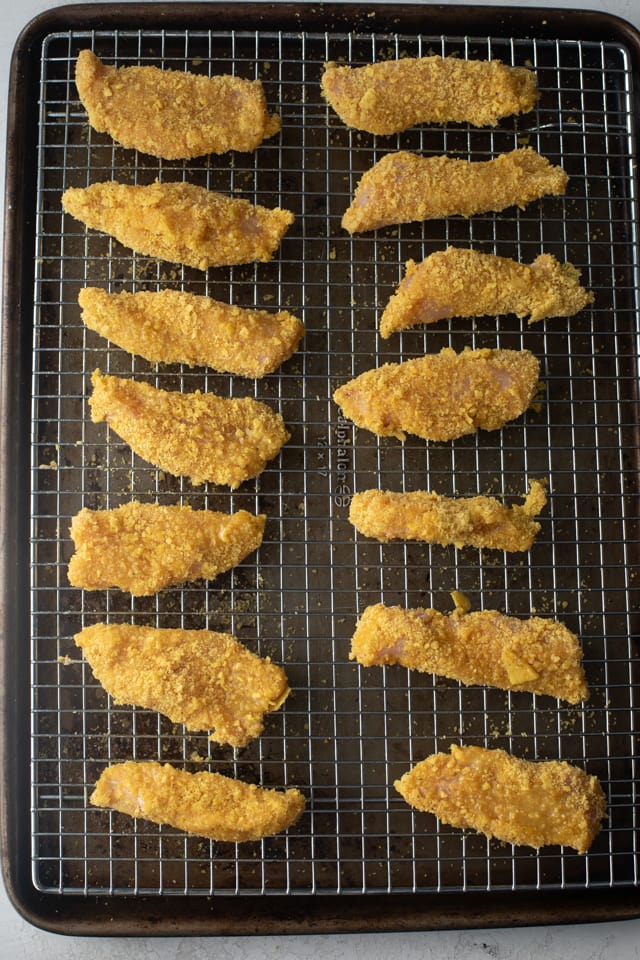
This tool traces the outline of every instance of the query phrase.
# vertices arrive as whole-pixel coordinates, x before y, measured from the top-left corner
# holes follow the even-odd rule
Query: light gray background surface
[[[121,960],[135,956],[140,960],[196,960],[212,957],[221,960],[384,960],[507,960],[610,960],[640,960],[640,920],[592,925],[431,933],[233,938],[162,938],[141,940],[124,938],[69,938],[43,932],[32,927],[15,912],[0,883],[0,958],[15,960]],[[4,152],[8,77],[11,54],[19,32],[37,13],[61,5],[51,0],[0,0],[0,183],[4,184]],[[575,0],[538,0],[526,5],[550,8],[596,9],[622,17],[640,29],[640,0],[591,0],[590,4]],[[353,909],[357,911],[357,902],[354,898]]]

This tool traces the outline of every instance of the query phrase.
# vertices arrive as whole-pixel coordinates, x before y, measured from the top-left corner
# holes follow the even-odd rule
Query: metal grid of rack
[[[636,182],[630,106],[632,79],[624,47],[610,43],[392,35],[195,31],[71,32],[49,35],[42,50],[34,330],[32,502],[32,858],[34,886],[49,892],[223,894],[517,890],[629,885],[638,877],[636,806],[639,777],[633,715],[638,699],[633,633],[637,625],[637,472],[638,246],[634,220]],[[231,630],[251,649],[285,665],[293,693],[281,711],[268,717],[264,734],[241,752],[219,747],[149,711],[112,705],[73,645],[74,632],[98,620]],[[371,602],[450,609],[452,589],[467,593],[474,607],[559,617],[581,636],[592,698],[580,707],[567,707],[547,698],[462,685],[395,667],[364,669],[348,661],[349,641],[358,615]],[[453,742],[502,747],[530,759],[569,759],[601,778],[609,800],[609,818],[588,857],[551,847],[538,853],[449,828],[407,807],[391,785],[413,763]],[[255,152],[178,163],[161,161],[124,149],[89,128],[73,82],[75,58],[85,46],[119,66],[143,64],[262,78],[269,106],[282,114],[283,132]],[[541,359],[545,392],[542,404],[502,430],[443,444],[381,439],[352,427],[330,400],[335,386],[373,365],[449,346],[527,347]],[[95,367],[171,389],[213,390],[227,396],[256,396],[281,411],[293,438],[261,476],[232,493],[166,476],[136,456],[103,424],[91,424],[86,401]],[[81,507],[114,507],[132,499],[267,512],[266,538],[258,553],[218,580],[135,599],[114,590],[87,594],[66,583],[70,519]],[[271,263],[199,272],[141,257],[61,214],[61,191],[101,180],[147,183],[181,179],[296,212],[296,220]],[[303,318],[307,332],[298,354],[261,382],[179,367],[155,367],[108,344],[81,324],[76,294],[86,283],[131,291],[169,286],[248,306],[286,308]],[[329,59],[354,63],[433,52],[534,66],[542,95],[535,111],[490,130],[431,126],[380,139],[345,128],[319,95],[322,64]],[[542,200],[521,211],[408,225],[348,238],[339,223],[360,174],[385,153],[400,148],[483,160],[526,143],[565,167],[571,178],[566,197]],[[402,274],[404,262],[455,243],[530,261],[543,249],[579,266],[596,303],[576,317],[527,326],[513,317],[458,320],[379,339],[376,319]],[[88,806],[88,793],[106,763],[129,759],[163,759],[192,770],[210,769],[269,786],[296,785],[307,795],[307,812],[287,834],[248,845],[216,844]],[[533,550],[525,556],[406,543],[378,544],[356,535],[347,518],[350,494],[371,487],[518,498],[533,477],[547,479],[551,497]]]

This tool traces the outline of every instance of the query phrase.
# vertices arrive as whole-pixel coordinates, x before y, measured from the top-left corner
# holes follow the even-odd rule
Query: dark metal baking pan
[[[145,4],[65,7],[35,19],[18,41],[13,61],[9,121],[3,344],[2,446],[3,642],[2,844],[6,883],[15,905],[30,921],[57,932],[90,934],[245,933],[420,929],[613,919],[638,915],[637,747],[633,712],[637,706],[638,299],[637,172],[639,37],[626,23],[596,13],[468,7]],[[253,745],[235,753],[184,732],[151,712],[114,706],[78,656],[71,637],[82,625],[102,620],[231,629],[251,648],[285,664],[294,694]],[[547,699],[468,687],[395,668],[365,671],[347,659],[355,617],[372,601],[449,608],[452,589],[465,591],[475,607],[558,616],[581,636],[592,696],[583,707],[567,708]],[[413,762],[454,742],[499,746],[533,759],[570,759],[601,778],[609,800],[609,819],[586,858],[563,849],[518,849],[444,826],[407,808],[391,785]],[[282,114],[283,132],[253,154],[166,164],[121,148],[89,128],[73,84],[74,59],[86,45],[117,64],[144,63],[262,77],[270,106]],[[545,402],[502,431],[447,444],[380,440],[342,420],[330,399],[334,387],[373,364],[449,346],[529,347],[542,359]],[[150,467],[86,413],[90,372],[96,367],[166,386],[256,395],[281,410],[293,434],[280,459],[233,494],[214,487],[193,488]],[[266,511],[270,520],[260,553],[217,581],[134,601],[113,591],[85,594],[66,584],[70,517],[83,506],[115,506],[132,498]],[[140,183],[180,177],[294,211],[297,219],[272,263],[198,273],[138,256],[61,215],[60,194],[66,187],[114,177]],[[75,298],[85,283],[130,290],[168,285],[250,305],[283,306],[302,316],[307,331],[300,353],[260,383],[175,367],[156,368],[83,331]],[[542,93],[536,110],[490,130],[432,126],[381,139],[346,129],[322,100],[318,82],[326,59],[356,62],[433,52],[533,65]],[[350,239],[339,227],[357,178],[382,154],[397,147],[483,159],[528,142],[570,174],[568,195],[499,214],[410,225]],[[576,317],[527,326],[511,317],[442,323],[381,342],[376,319],[410,257],[418,259],[450,242],[530,260],[544,249],[579,266],[596,302]],[[88,794],[105,763],[133,756],[230,773],[265,785],[297,785],[307,796],[307,813],[286,835],[247,845],[213,844],[88,806]],[[518,497],[533,476],[549,480],[550,500],[535,548],[520,559],[411,544],[380,545],[357,536],[346,518],[349,495],[371,486]]]

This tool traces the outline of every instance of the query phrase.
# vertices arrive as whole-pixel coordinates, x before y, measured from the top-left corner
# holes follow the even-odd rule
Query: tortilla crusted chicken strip
[[[295,823],[303,812],[305,804],[303,793],[294,788],[283,791],[264,788],[227,777],[218,773],[200,772],[194,774],[152,761],[146,762],[127,761],[104,769],[89,800],[93,806],[110,808],[136,818],[143,818],[157,824],[167,824],[187,833],[217,841],[240,842],[256,840],[282,832]]]
[[[460,215],[466,217],[490,211],[500,211],[515,205],[521,208],[543,196],[564,194],[569,177],[561,167],[554,166],[530,147],[503,154],[490,161],[469,161],[442,156],[424,157],[405,151],[388,154],[363,175],[356,189],[353,201],[343,216],[342,227],[350,233],[370,231],[387,225]]]
[[[322,80],[322,90],[329,103],[347,126],[380,135],[394,134],[421,123],[467,122],[475,126],[495,126],[502,117],[531,111],[538,99],[535,73],[527,69],[507,66],[497,60],[490,61],[466,60],[450,57],[429,56],[420,59],[410,58],[381,62],[355,68],[327,63]]]
[[[220,154],[231,150],[253,152],[264,139],[277,133],[281,126],[279,116],[268,116],[262,83],[228,75],[208,77],[187,72],[160,69],[152,66],[115,68],[104,64],[92,51],[85,49],[78,56],[75,79],[80,98],[88,114],[90,125],[99,132],[107,133],[122,145],[167,160],[194,158],[209,153]]]
[[[530,550],[541,525],[533,518],[546,506],[547,499],[543,483],[533,481],[523,504],[508,507],[491,497],[452,498],[426,491],[398,492],[371,489],[354,495],[351,500],[349,520],[361,534],[386,542],[397,539],[422,541],[446,546],[488,548],[513,552]]]
[[[282,417],[265,404],[250,398],[228,399],[209,393],[186,393],[163,391],[145,383],[102,374],[97,369],[92,376],[93,392],[90,402],[93,423],[105,422],[140,456],[161,469],[178,476],[187,476],[195,486],[208,481],[218,484],[226,484],[235,489],[243,482],[258,475],[289,439]]]
[[[208,297],[166,289],[159,292],[147,292],[110,294],[98,288],[86,287],[80,291],[78,299],[85,325],[129,352],[143,357],[153,363],[183,363],[189,365],[207,365],[218,371],[259,378],[275,370],[294,353],[304,332],[302,322],[285,310],[274,314],[262,310],[251,310],[219,302]]]
[[[265,515],[255,516],[243,510],[230,514],[207,510],[193,511],[190,506],[149,504],[133,501],[111,510],[82,510],[72,519],[70,532],[76,548],[69,564],[68,577],[70,584],[90,591],[116,587],[135,596],[149,596],[167,587],[198,579],[212,579],[234,567],[261,545],[266,519]]]
[[[438,354],[428,354],[419,358],[399,363],[390,363],[365,372],[337,389],[333,396],[345,415],[357,425],[382,436],[393,436],[404,441],[407,432],[427,440],[444,441],[474,433],[479,429],[495,430],[524,413],[531,404],[538,385],[539,363],[529,351],[466,349],[458,355],[452,348],[445,348]]]
[[[529,266],[510,259],[466,249],[450,247],[430,255],[419,264],[408,260],[405,276],[384,310],[380,324],[380,334],[386,340],[393,332],[423,323],[432,323],[445,318],[490,315],[514,314],[520,318],[527,317],[530,324],[549,317],[572,316],[594,300],[593,295],[580,286],[578,270],[570,263],[560,264],[552,255],[542,254]]]
[[[365,667],[397,664],[406,668],[449,678],[467,685],[486,685],[505,690],[523,691],[555,697],[574,704],[588,698],[589,692],[581,661],[582,653],[576,636],[558,621],[534,617],[523,621],[491,610],[481,612],[442,614],[433,609],[406,609],[378,604],[366,608],[353,634],[350,657]]]
[[[254,206],[247,200],[229,197],[186,182],[155,182],[147,186],[129,185],[113,181],[95,183],[85,188],[68,188],[61,197],[64,211],[91,228],[111,235],[122,244],[141,254],[203,270],[213,266],[221,266],[270,260],[295,216],[286,210]]]
[[[81,648],[96,678],[117,704],[135,705],[162,713],[174,723],[183,724],[190,731],[211,730],[209,740],[241,749],[261,734],[264,724],[264,714],[278,709],[290,693],[284,669],[250,652],[232,635],[205,630],[162,629],[126,624],[110,624],[98,623],[83,630],[74,637],[76,645]]]
[[[435,814],[444,824],[475,830],[487,836],[516,845],[527,845],[535,848],[557,844],[573,848],[580,854],[586,853],[597,835],[606,812],[606,800],[599,779],[564,761],[533,762],[515,758],[502,750],[452,745],[450,754],[440,753],[429,756],[393,784],[410,806]]]

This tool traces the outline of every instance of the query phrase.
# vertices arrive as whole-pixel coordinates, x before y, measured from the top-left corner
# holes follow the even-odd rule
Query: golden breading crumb
[[[85,188],[68,188],[62,196],[63,210],[89,227],[111,235],[124,245],[142,254],[204,270],[210,267],[270,260],[295,216],[289,211],[252,205],[248,200],[228,197],[186,182],[156,182],[145,186],[131,185],[110,181],[95,183]]]
[[[167,289],[157,292],[147,292],[110,294],[98,288],[86,287],[80,291],[78,300],[82,310],[82,321],[91,329],[133,354],[138,354],[153,363],[183,363],[189,365],[207,365],[218,371],[259,378],[275,370],[294,353],[305,330],[300,320],[285,310],[274,314],[262,310],[251,310],[219,302],[208,297]]]
[[[498,60],[488,61],[463,60],[452,57],[429,56],[421,59],[407,58],[377,63],[355,68],[328,63],[322,78],[323,94],[344,123],[351,127],[380,135],[394,134],[420,123],[467,122],[475,126],[495,126],[502,117],[530,111],[538,100],[536,74],[524,68],[506,66]]]
[[[72,585],[89,591],[116,587],[137,596],[151,595],[166,587],[197,579],[212,579],[234,567],[261,545],[266,519],[265,515],[255,516],[243,510],[230,515],[210,510],[193,511],[190,506],[147,504],[134,501],[112,510],[82,510],[72,519],[70,532],[76,548],[69,564],[68,579]]]
[[[540,254],[530,266],[509,259],[466,249],[451,247],[434,253],[418,264],[411,260],[407,264],[405,276],[384,310],[380,323],[381,337],[388,338],[393,332],[422,323],[432,323],[441,319],[466,316],[514,314],[521,318],[529,316],[529,324],[549,317],[572,316],[594,300],[593,295],[580,286],[578,270],[570,263],[561,264],[550,254]]]
[[[342,227],[350,233],[369,231],[386,225],[459,215],[466,217],[490,211],[500,211],[515,205],[521,208],[543,196],[564,194],[568,180],[567,174],[529,147],[501,155],[490,161],[469,161],[442,156],[424,157],[405,151],[388,154],[363,175],[356,189],[353,201],[343,216]]]
[[[581,665],[582,653],[577,637],[558,621],[539,618],[521,620],[490,610],[464,614],[457,611],[448,616],[433,609],[406,609],[378,604],[366,609],[357,626],[352,641],[350,658],[367,667],[394,664],[460,681],[466,685],[477,684],[552,696],[574,704],[589,697],[585,675]]]
[[[98,623],[83,630],[74,637],[76,645],[82,649],[95,677],[118,704],[135,705],[162,713],[174,723],[184,724],[191,731],[212,730],[209,740],[241,748],[262,733],[265,713],[278,710],[290,692],[284,670],[267,659],[262,659],[249,651],[231,635],[205,630],[161,629],[127,624],[110,624]]]
[[[459,548],[469,546],[502,550],[511,552],[530,550],[541,525],[533,518],[546,505],[546,495],[543,485],[537,481],[533,481],[523,504],[508,507],[491,497],[452,498],[426,491],[401,492],[370,490],[355,494],[351,500],[349,520],[359,532],[382,542],[398,539],[422,541],[446,546],[452,544]]]
[[[555,844],[571,847],[581,854],[586,853],[597,835],[606,812],[606,798],[597,778],[566,762],[557,761],[533,762],[515,758],[502,750],[489,750],[474,746],[459,747],[453,744],[450,754],[439,753],[430,756],[404,775],[394,786],[408,803],[420,810],[435,814],[443,823],[456,827],[469,828],[511,844],[538,847]]]
[[[84,49],[78,56],[75,78],[79,95],[93,129],[107,133],[122,145],[168,160],[193,158],[209,153],[220,154],[231,150],[254,151],[265,138],[279,132],[281,124],[278,115],[268,116],[262,83],[227,75],[208,77],[187,72],[135,66],[117,69],[103,64],[90,50]]]
[[[161,469],[178,476],[187,476],[195,486],[208,481],[237,488],[244,481],[261,473],[268,461],[275,457],[290,436],[279,413],[275,413],[265,404],[250,398],[228,399],[209,393],[182,393],[157,389],[146,383],[105,375],[96,370],[92,376],[93,392],[90,402],[93,423],[105,422],[139,455]]]
[[[103,771],[89,800],[94,806],[111,808],[136,818],[143,818],[158,824],[167,824],[187,833],[218,841],[241,842],[255,840],[274,835],[288,828],[298,820],[304,810],[305,802],[302,793],[296,789],[281,791],[259,787],[215,773],[201,772],[192,774],[166,764],[129,761],[108,767]]]
[[[407,432],[428,440],[443,441],[474,433],[479,429],[490,430],[500,429],[505,423],[518,417],[530,406],[538,386],[539,362],[529,351],[468,349],[459,354],[449,347],[438,353],[399,363],[390,363],[364,373],[337,389],[333,396],[345,415],[359,426],[382,436],[394,436],[403,441]]]

